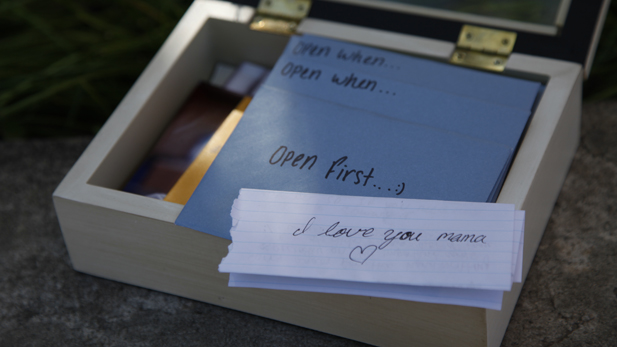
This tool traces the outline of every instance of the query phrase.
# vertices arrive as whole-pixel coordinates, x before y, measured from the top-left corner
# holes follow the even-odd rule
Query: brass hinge
[[[301,20],[307,16],[311,6],[311,0],[261,0],[249,28],[254,30],[265,31],[279,34],[290,35],[294,33]]]
[[[513,49],[517,34],[513,32],[484,28],[468,25],[464,25],[460,33],[456,48],[450,60],[451,63],[482,69],[500,72],[504,70],[509,56]]]

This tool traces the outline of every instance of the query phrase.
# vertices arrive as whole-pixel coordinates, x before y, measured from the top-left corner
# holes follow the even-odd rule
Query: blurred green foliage
[[[52,137],[91,134],[96,133],[169,34],[190,3],[189,1],[160,0],[154,1],[132,0],[91,0],[85,1],[63,0],[5,0],[0,3],[0,136],[6,139],[24,137]]]
[[[0,139],[93,135],[97,132],[159,48],[190,4],[189,0],[3,0],[0,4]],[[590,78],[585,87],[585,97],[590,100],[617,98],[617,40],[617,4],[613,3],[609,12]]]

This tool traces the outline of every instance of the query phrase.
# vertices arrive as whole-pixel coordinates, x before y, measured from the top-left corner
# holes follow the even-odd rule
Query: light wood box
[[[192,5],[159,51],[98,134],[53,194],[56,211],[73,266],[77,271],[235,309],[376,345],[391,346],[499,346],[523,284],[514,284],[512,291],[505,293],[501,311],[450,305],[430,304],[369,297],[227,287],[228,275],[217,272],[218,265],[227,252],[228,240],[174,225],[175,220],[183,206],[123,192],[118,189],[136,168],[197,82],[208,78],[216,61],[237,64],[245,60],[272,67],[286,44],[287,37],[248,30],[247,24],[254,12],[252,8],[224,2],[197,0]],[[546,88],[497,201],[512,204],[526,213],[523,277],[526,276],[578,144],[583,70],[580,64],[514,53],[510,56],[505,74],[546,82]],[[447,61],[454,48],[453,43],[308,18],[301,24],[299,31]]]

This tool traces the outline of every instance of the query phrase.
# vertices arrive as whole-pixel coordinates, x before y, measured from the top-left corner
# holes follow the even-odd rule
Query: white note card
[[[242,189],[231,210],[233,221],[231,231],[232,243],[229,247],[229,253],[219,265],[219,272],[231,273],[229,286],[312,291],[382,297],[436,303],[443,303],[500,309],[502,292],[510,290],[513,282],[520,282],[522,270],[522,253],[524,212],[515,210],[512,204],[481,203],[347,196],[246,189]]]

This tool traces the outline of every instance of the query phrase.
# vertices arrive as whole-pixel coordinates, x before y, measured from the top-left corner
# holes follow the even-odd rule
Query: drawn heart
[[[363,249],[361,246],[357,246],[350,252],[349,257],[352,261],[362,264],[370,257],[371,257],[373,253],[377,250],[377,246],[373,245],[369,245]]]

